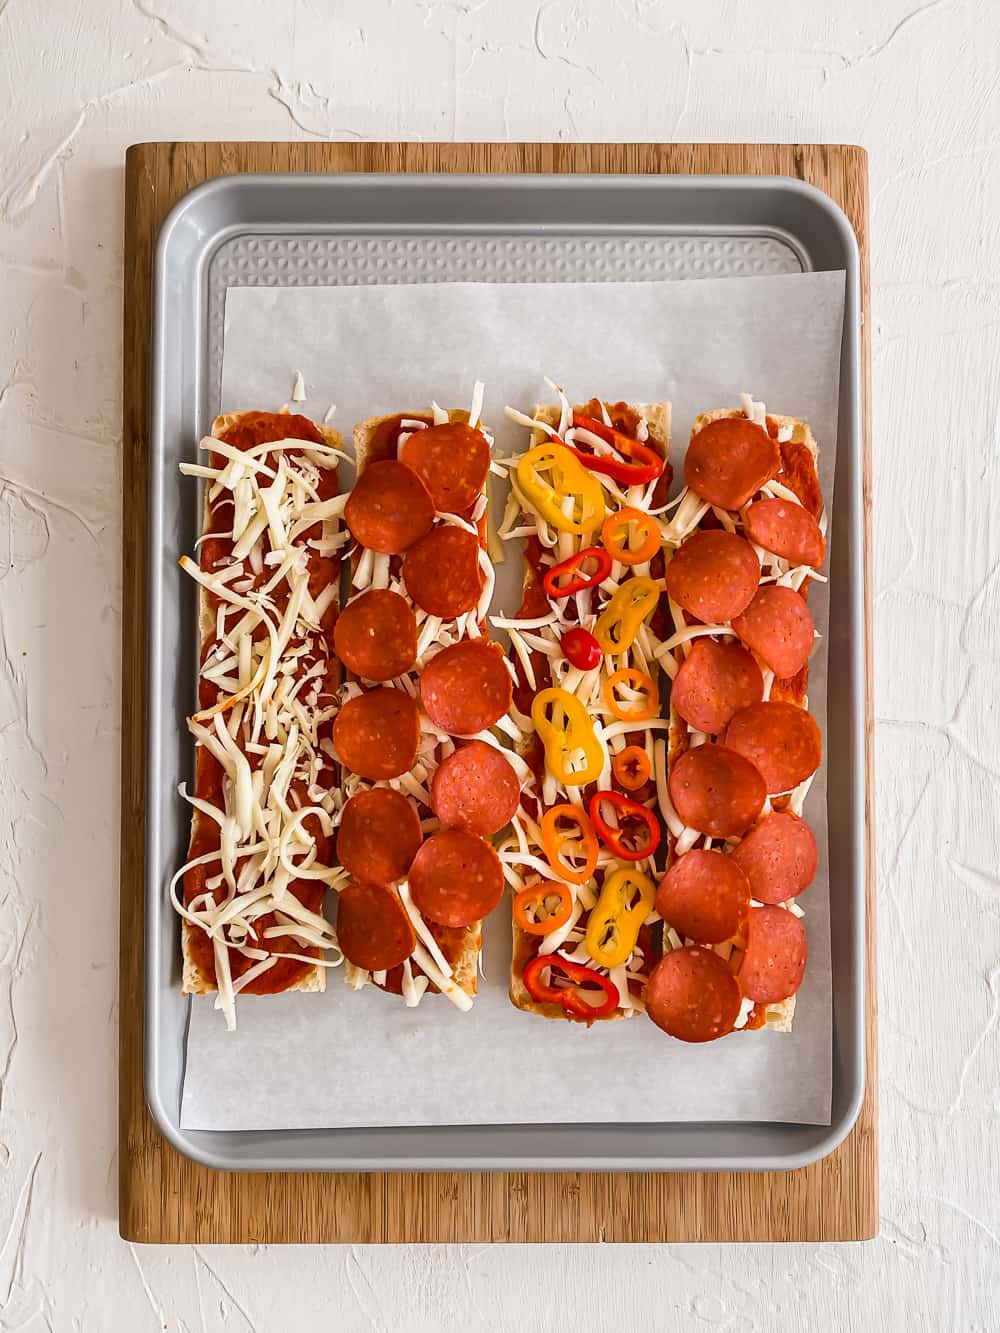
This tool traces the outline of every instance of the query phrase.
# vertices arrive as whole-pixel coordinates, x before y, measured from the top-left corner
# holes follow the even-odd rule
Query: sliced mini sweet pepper
[[[578,592],[597,586],[607,578],[611,571],[612,556],[602,547],[587,547],[548,569],[543,576],[543,584],[546,594],[553,599],[568,597]],[[585,570],[588,565],[593,567]]]
[[[593,634],[580,626],[573,626],[560,637],[560,646],[565,657],[574,666],[583,671],[592,670],[600,665],[603,659],[602,649]]]
[[[594,874],[599,852],[598,840],[587,814],[581,807],[569,802],[564,802],[546,809],[542,816],[541,823],[542,842],[546,857],[554,873],[573,884],[584,884]],[[584,860],[582,865],[566,860],[566,852],[572,853],[581,849]]]
[[[644,748],[637,745],[629,745],[614,755],[612,762],[612,770],[614,778],[625,791],[636,791],[643,787],[651,775],[651,766],[649,758]]]
[[[581,787],[597,780],[604,765],[604,751],[595,731],[593,721],[578,697],[558,687],[550,687],[539,692],[532,703],[531,714],[533,724],[544,747],[546,767],[555,779],[564,786]]]
[[[659,526],[650,515],[632,506],[626,506],[610,514],[602,525],[601,540],[608,553],[613,559],[630,566],[638,565],[650,561],[662,544],[662,536]],[[637,535],[632,536],[633,526]]]
[[[544,520],[560,531],[585,536],[600,528],[605,516],[605,502],[600,484],[579,462],[570,448],[556,441],[546,441],[528,450],[518,461],[516,470],[517,482],[525,498]]]
[[[535,955],[524,967],[523,978],[526,989],[537,1002],[559,1004],[569,1016],[591,1022],[609,1015],[617,1009],[620,999],[618,988],[611,980],[594,969],[567,959],[557,953]],[[583,997],[596,991],[603,996],[596,1004]],[[570,984],[558,986],[553,983],[560,973]],[[549,981],[543,980],[543,973],[549,969]]]
[[[593,632],[605,653],[620,654],[628,650],[634,641],[640,626],[655,610],[659,597],[659,585],[647,576],[636,576],[628,579],[612,596],[598,618]]]
[[[599,838],[620,860],[638,861],[652,855],[659,844],[661,835],[659,823],[654,812],[630,797],[613,790],[595,792],[589,803],[590,819]],[[613,808],[617,821],[617,827],[609,824],[602,813],[605,803]]]
[[[605,879],[599,898],[589,915],[585,937],[586,948],[592,960],[600,966],[611,968],[624,964],[635,949],[640,929],[652,910],[655,896],[655,887],[651,880],[633,867],[625,867],[614,872]]]
[[[565,884],[552,881],[540,881],[526,887],[515,895],[513,902],[513,917],[518,926],[527,933],[540,936],[548,935],[563,926],[570,918],[573,908],[572,893]],[[549,907],[554,897],[557,901],[556,906]]]
[[[614,672],[606,679],[603,689],[604,699],[609,709],[619,720],[641,722],[656,716],[659,710],[658,688],[649,674],[635,667],[624,667]],[[643,695],[642,700],[633,703],[620,700],[616,692],[619,687],[630,689]]]
[[[591,470],[608,476],[625,486],[644,484],[660,476],[664,469],[665,461],[653,448],[596,419],[574,412],[573,427],[589,431],[616,450],[621,457],[594,454],[571,445],[573,452],[583,465]]]

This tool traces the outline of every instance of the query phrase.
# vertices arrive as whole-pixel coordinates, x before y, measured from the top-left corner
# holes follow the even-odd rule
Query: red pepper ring
[[[602,547],[587,547],[547,570],[543,577],[543,586],[548,597],[556,599],[566,597],[601,584],[611,572],[611,557],[608,551]],[[591,574],[583,572],[583,565],[590,561],[596,562],[596,567]],[[564,583],[558,581],[564,576],[569,576]]]
[[[594,454],[573,446],[568,446],[579,461],[591,471],[598,472],[626,485],[644,484],[660,476],[665,468],[665,460],[654,449],[595,419],[573,412],[573,427],[588,431],[597,436],[624,457],[618,458]]]
[[[621,860],[635,862],[642,860],[654,853],[660,842],[661,834],[659,823],[652,810],[620,792],[612,790],[600,790],[593,795],[589,804],[591,822],[601,841]],[[629,825],[641,824],[648,836],[637,848],[627,844],[625,838],[632,839],[633,835]],[[618,827],[610,826],[603,817],[602,806],[606,802],[614,808],[618,817]]]
[[[608,1016],[618,1008],[621,996],[617,987],[610,979],[594,969],[572,961],[556,953],[536,955],[527,962],[523,971],[524,985],[536,1002],[559,1004],[570,1017],[586,1021],[588,1026],[594,1021]],[[595,987],[603,994],[604,999],[595,1005],[581,995],[593,993]],[[553,984],[556,973],[561,973],[571,984],[559,987]],[[547,983],[542,980],[542,973],[546,968],[550,969],[550,977]]]

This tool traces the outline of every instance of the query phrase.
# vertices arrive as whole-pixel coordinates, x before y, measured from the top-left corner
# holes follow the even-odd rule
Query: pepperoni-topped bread
[[[801,815],[806,793],[821,758],[821,733],[807,710],[808,661],[815,635],[806,593],[826,554],[815,440],[806,422],[766,414],[763,405],[745,396],[742,408],[710,411],[697,417],[685,461],[685,489],[665,530],[670,621],[656,655],[672,680],[669,737],[657,743],[658,801],[668,830],[669,868],[658,889],[657,906],[665,921],[663,977],[650,986],[649,1016],[666,1030],[691,1041],[720,1036],[721,984],[701,966],[692,948],[709,949],[727,964],[743,992],[740,1008],[729,1027],[789,1029],[806,961],[805,934],[796,899],[816,874],[818,856],[814,835]],[[666,963],[682,950],[686,965]],[[683,993],[684,1023],[677,1016]]]
[[[354,428],[357,480],[344,520],[352,537],[352,593],[343,611],[336,646],[348,675],[332,740],[346,769],[338,845],[355,881],[380,883],[384,892],[352,893],[352,922],[371,912],[370,930],[353,929],[345,947],[346,980],[356,988],[370,982],[415,1006],[426,991],[445,993],[459,1008],[468,1009],[476,992],[483,917],[496,905],[504,881],[489,837],[510,820],[511,792],[519,791],[520,777],[490,730],[508,711],[513,683],[501,653],[485,636],[485,612],[494,580],[486,549],[486,486],[493,440],[473,413],[437,409],[376,417]],[[411,928],[412,946],[402,958],[394,955],[408,936],[399,929],[400,912]]]
[[[522,604],[513,618],[495,617],[495,623],[509,631],[517,673],[513,716],[522,732],[517,746],[533,772],[499,855],[514,898],[510,996],[515,1007],[539,1016],[588,1023],[628,1018],[642,1011],[647,976],[653,962],[652,936],[659,830],[652,777],[653,737],[667,725],[660,717],[658,670],[649,650],[662,594],[663,561],[657,512],[665,503],[670,483],[670,405],[588,402],[571,408],[564,396],[559,405],[537,406],[531,418],[507,412],[531,431],[527,452],[510,461],[513,488],[499,536],[527,536]]]
[[[216,418],[204,461],[181,469],[205,481],[204,522],[198,565],[185,557],[181,566],[199,582],[200,665],[197,712],[188,720],[195,746],[192,824],[188,862],[175,879],[174,903],[182,915],[183,993],[216,993],[230,1029],[235,1026],[235,995],[324,989],[328,950],[336,948],[336,936],[321,914],[326,887],[340,883],[331,837],[338,772],[328,750],[340,673],[333,653],[342,545],[338,464],[342,442],[336,431],[291,413],[243,412]]]

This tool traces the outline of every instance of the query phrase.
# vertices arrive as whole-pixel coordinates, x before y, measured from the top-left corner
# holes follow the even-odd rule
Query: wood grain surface
[[[123,479],[123,656],[132,668],[123,674],[120,977],[120,1089],[119,1216],[122,1237],[138,1242],[607,1242],[854,1240],[877,1233],[876,1018],[872,760],[871,495],[868,207],[867,159],[863,149],[841,145],[472,144],[310,143],[164,143],[135,145],[127,153],[125,192]],[[211,177],[234,172],[340,172],[588,172],[776,174],[800,178],[826,191],[849,216],[860,245],[863,306],[865,593],[866,672],[867,982],[867,1086],[859,1121],[842,1146],[819,1164],[792,1173],[690,1174],[641,1173],[235,1174],[212,1171],[184,1159],[161,1139],[145,1106],[142,1073],[147,471],[152,258],[158,230],[169,208],[188,190]]]

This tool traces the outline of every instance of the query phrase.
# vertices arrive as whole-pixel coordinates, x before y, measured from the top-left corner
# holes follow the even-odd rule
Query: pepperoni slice
[[[402,571],[407,592],[416,604],[431,615],[452,619],[476,608],[483,587],[484,577],[480,564],[480,543],[477,536],[453,524],[443,524],[436,527],[407,551],[404,557]]]
[[[738,971],[739,983],[745,995],[758,1003],[773,1003],[786,999],[795,993],[801,985],[808,956],[808,943],[805,929],[799,919],[789,911],[779,906],[767,905],[751,909],[748,926],[746,950]]]
[[[730,510],[740,509],[781,466],[781,456],[778,446],[765,429],[743,416],[713,420],[691,438],[685,459],[685,480],[690,489],[709,503]]]
[[[498,832],[509,823],[518,807],[520,795],[520,782],[510,763],[498,750],[482,741],[472,741],[463,745],[441,762],[434,776],[431,789],[431,802],[434,812],[445,826],[456,827],[477,835],[488,836]]]
[[[433,502],[423,482],[410,468],[397,461],[389,459],[370,463],[360,475],[346,504],[344,514],[346,524],[355,540],[364,546],[384,554],[398,554],[416,542],[430,530],[434,516]]]
[[[805,709],[784,701],[767,701],[754,704],[734,716],[727,729],[725,744],[750,761],[764,777],[768,796],[789,791],[816,771],[822,759],[822,740],[820,730],[815,720]]]
[[[414,904],[428,920],[444,926],[463,927],[480,920],[498,905],[503,892],[503,876],[498,854],[483,839],[461,829],[445,829],[429,837],[418,851],[409,871],[409,884]]]
[[[745,836],[732,852],[731,858],[745,873],[750,883],[753,898],[765,904],[777,905],[801,893],[814,879],[818,865],[818,848],[812,831],[806,822],[790,812],[775,812],[764,818]]]
[[[334,633],[334,644],[336,655],[352,673],[369,680],[382,681],[401,675],[414,665],[417,654],[417,634],[416,619],[412,608],[403,596],[386,589],[373,589],[363,593],[344,608],[336,622]]]
[[[747,875],[730,857],[719,850],[690,850],[676,859],[658,886],[655,902],[656,911],[683,937],[705,944],[721,943],[743,932],[748,914],[751,891]]]
[[[461,422],[451,422],[414,431],[404,443],[400,459],[419,476],[428,490],[437,511],[464,514],[474,505],[484,487],[490,466],[490,447],[483,433]]]
[[[722,732],[734,714],[763,697],[763,678],[757,663],[746,649],[733,641],[719,641],[705,637],[695,640],[672,685],[671,702],[681,717],[694,729],[714,735]]]
[[[489,727],[508,711],[512,700],[512,681],[499,648],[482,639],[461,641],[440,651],[423,670],[420,685],[423,706],[434,724],[454,736],[472,735]]]
[[[355,878],[377,884],[389,884],[404,877],[420,845],[422,837],[418,812],[413,802],[400,792],[385,787],[377,787],[370,790],[360,792],[349,799],[344,807],[337,835],[337,855],[341,865]]]
[[[825,539],[815,518],[801,505],[779,498],[770,497],[750,504],[744,515],[744,525],[747,536],[759,546],[797,565],[807,565],[820,569],[825,556]]]
[[[399,776],[411,768],[416,758],[420,732],[419,715],[416,702],[402,690],[386,687],[380,687],[355,697],[343,704],[333,724],[332,739],[339,758],[347,768],[370,780],[377,781]]]
[[[325,442],[323,436],[314,423],[304,416],[297,414],[252,411],[238,414],[237,419],[220,435],[223,441],[241,450],[247,450],[264,443],[292,440],[310,441],[321,444]]]
[[[706,624],[726,623],[743,611],[753,598],[760,580],[760,564],[752,547],[744,538],[721,529],[697,531],[680,546],[666,567],[666,587],[671,597],[686,611]]]
[[[822,494],[817,473],[815,459],[807,444],[803,441],[787,441],[779,444],[782,464],[778,479],[795,493],[809,512],[818,519],[822,509]]]
[[[655,1024],[670,1035],[684,1041],[698,1043],[717,1039],[731,1031],[741,1008],[741,986],[721,958],[711,950],[695,945],[668,952],[657,964],[650,975],[645,994],[646,1012]]]
[[[752,762],[729,747],[709,743],[685,751],[675,763],[669,777],[668,788],[674,808],[684,824],[713,837],[730,837],[742,834],[757,818],[765,800],[766,788],[764,779]]]
[[[759,655],[779,679],[789,679],[805,666],[811,653],[815,637],[814,621],[804,598],[792,588],[776,585],[766,585],[761,587],[745,610],[733,619],[732,628],[742,641]]]
[[[395,891],[383,885],[361,882],[351,882],[339,893],[336,926],[339,945],[346,959],[357,966],[373,971],[387,970],[400,964],[413,953],[416,941],[414,929]]]

